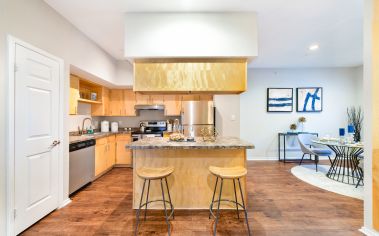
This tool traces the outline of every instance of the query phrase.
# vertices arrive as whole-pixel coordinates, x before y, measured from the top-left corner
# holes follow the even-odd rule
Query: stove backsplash
[[[93,117],[94,122],[95,121],[100,122],[103,120],[109,120],[107,121],[112,122],[114,121],[119,122],[119,127],[139,127],[139,122],[143,120],[170,120],[179,119],[180,121],[180,116],[165,116],[163,110],[141,110],[136,114],[139,116],[131,117],[117,117],[113,116],[107,117]]]

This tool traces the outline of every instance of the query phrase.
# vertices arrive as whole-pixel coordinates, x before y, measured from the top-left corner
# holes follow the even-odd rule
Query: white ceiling
[[[333,67],[356,66],[361,65],[363,60],[363,0],[156,0],[152,1],[134,0],[44,0],[51,6],[91,39],[116,59],[123,60],[124,26],[124,12],[208,12],[253,11],[258,12],[259,56],[249,65],[256,68],[271,67]],[[315,52],[309,52],[308,47],[313,43],[319,43],[320,49]]]

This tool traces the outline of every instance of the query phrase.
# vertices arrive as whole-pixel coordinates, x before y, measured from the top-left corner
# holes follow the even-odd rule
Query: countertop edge
[[[79,139],[75,140],[69,141],[69,145],[70,144],[76,143],[84,141],[97,139],[107,137],[112,135],[123,134],[131,134],[131,132],[129,131],[121,131],[117,132],[114,132],[102,133],[94,135],[90,135],[76,136],[69,136],[69,140],[72,137],[76,137]]]

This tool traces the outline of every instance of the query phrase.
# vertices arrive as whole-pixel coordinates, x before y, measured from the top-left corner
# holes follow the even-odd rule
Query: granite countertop
[[[204,142],[201,137],[196,138],[194,142],[177,142],[171,141],[167,138],[162,138],[157,137],[153,138],[145,138],[131,143],[125,146],[131,149],[254,149],[254,145],[235,137],[217,137],[216,142]]]
[[[93,134],[75,135],[70,135],[69,138],[69,142],[70,144],[74,143],[88,140],[97,139],[113,135],[118,134],[131,134],[131,131],[128,131],[120,130],[117,132],[96,132]]]

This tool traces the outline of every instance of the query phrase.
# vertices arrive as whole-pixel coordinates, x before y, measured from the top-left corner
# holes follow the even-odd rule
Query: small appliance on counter
[[[109,121],[108,121],[105,120],[101,122],[101,132],[109,132]]]
[[[118,132],[119,129],[118,122],[112,122],[111,125],[111,132],[115,133]]]
[[[167,120],[167,132],[172,132],[173,126],[173,125],[170,120]]]

